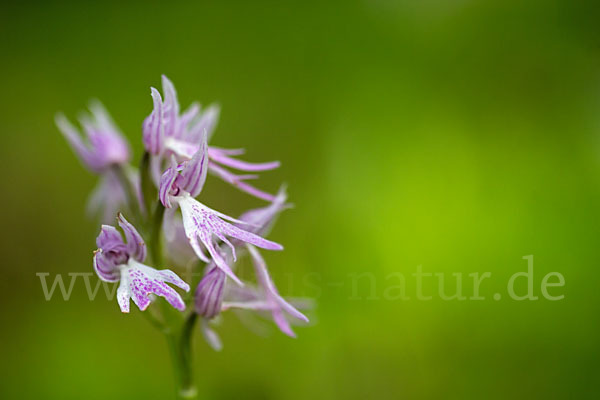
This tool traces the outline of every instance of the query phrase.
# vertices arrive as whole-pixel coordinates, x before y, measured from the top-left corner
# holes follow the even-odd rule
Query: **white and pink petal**
[[[142,264],[130,259],[129,263],[121,267],[121,281],[117,293],[117,300],[122,312],[129,312],[129,302],[131,298],[141,311],[145,310],[151,302],[149,296],[153,294],[164,298],[173,307],[181,311],[185,310],[185,303],[179,294],[171,287],[167,283],[171,283],[187,292],[190,286],[182,280],[170,270],[158,270]]]

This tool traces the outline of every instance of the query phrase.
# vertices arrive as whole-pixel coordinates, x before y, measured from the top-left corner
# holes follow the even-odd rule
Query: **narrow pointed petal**
[[[219,116],[220,112],[220,108],[216,105],[211,105],[203,112],[201,117],[195,124],[193,123],[189,128],[189,130],[185,139],[193,143],[198,143],[202,135],[206,133],[207,141],[210,141],[218,121]]]
[[[217,151],[222,154],[229,156],[237,156],[245,154],[245,149],[243,148],[233,149],[229,149],[213,146],[209,146],[209,150]]]
[[[277,169],[280,165],[279,161],[268,162],[262,163],[252,163],[235,159],[228,156],[218,150],[213,148],[209,148],[209,153],[211,160],[218,163],[228,167],[243,171],[263,171]]]
[[[281,331],[289,337],[296,338],[296,334],[293,331],[283,312],[279,309],[274,309],[272,312],[273,319],[275,323]]]
[[[230,236],[242,241],[249,243],[261,248],[269,250],[283,250],[283,246],[277,243],[263,238],[255,234],[241,229],[233,225],[221,221],[220,228],[222,232],[228,236]]]
[[[234,245],[222,234],[218,233],[215,233],[215,234],[225,245],[229,247],[233,260],[233,262],[236,262],[237,260],[236,250]]]
[[[200,111],[200,107],[198,103],[192,103],[184,113],[179,117],[178,125],[178,130],[176,133],[176,137],[186,140],[190,140],[187,137],[187,133],[189,125],[199,116]]]
[[[257,280],[267,294],[267,298],[269,298],[279,306],[279,308],[283,310],[292,316],[305,322],[308,322],[308,318],[303,314],[291,305],[284,299],[279,294],[270,276],[265,262],[261,255],[253,246],[247,245],[247,248],[251,256],[255,269]]]
[[[180,278],[177,274],[172,271],[168,269],[164,269],[166,270],[159,270],[157,271],[161,278],[166,282],[173,284],[187,292],[191,289],[190,288],[188,284]]]
[[[102,104],[97,100],[91,100],[89,106],[90,114],[84,113],[80,116],[81,125],[85,131],[92,149],[101,165],[103,169],[112,164],[124,164],[128,162],[130,157],[130,149],[126,140]]]
[[[117,219],[120,226],[123,230],[126,238],[127,244],[127,250],[130,256],[140,262],[144,261],[146,257],[146,246],[144,240],[134,226],[127,221],[120,212]]]
[[[275,197],[271,194],[265,192],[243,181],[240,176],[234,174],[222,167],[213,162],[209,162],[209,171],[220,178],[224,181],[228,183],[242,191],[247,193],[253,196],[269,202],[273,201]]]
[[[202,261],[206,263],[208,263],[211,261],[209,257],[203,252],[199,243],[198,238],[197,236],[189,236],[188,240],[191,246],[198,258]]]
[[[174,156],[171,159],[171,166],[165,171],[161,177],[159,187],[159,199],[163,205],[167,208],[171,208],[170,194],[174,183],[179,174],[179,169],[176,162]]]
[[[57,114],[55,120],[57,126],[73,150],[80,159],[84,165],[94,172],[100,172],[102,166],[99,162],[97,158],[89,148],[85,145],[79,132],[67,119],[63,114]]]
[[[199,148],[191,160],[187,162],[177,179],[176,183],[177,187],[189,193],[193,198],[199,195],[205,183],[208,170],[208,153],[206,139],[206,135],[203,135]]]
[[[165,103],[168,103],[168,105],[173,107],[173,112],[174,110],[175,115],[178,115],[180,110],[175,87],[171,80],[165,75],[161,76],[162,87],[165,94]]]
[[[151,303],[151,301],[148,295],[146,294],[141,290],[140,290],[136,287],[132,288],[130,288],[131,290],[130,296],[134,303],[140,310],[141,311],[145,311],[147,308]]]
[[[262,300],[260,301],[223,301],[222,306],[222,311],[234,308],[246,310],[259,311],[269,311],[273,309],[272,304]]]
[[[165,137],[177,137],[177,129],[179,114],[179,105],[175,88],[172,82],[164,75],[162,77],[162,86],[165,98],[163,113],[165,121]]]
[[[247,229],[256,234],[263,236],[268,234],[278,215],[284,210],[293,206],[285,201],[287,201],[286,187],[282,186],[273,200],[268,206],[250,210],[241,215],[239,219],[253,226]]]
[[[123,134],[117,129],[116,124],[104,106],[100,101],[96,99],[92,99],[89,103],[89,108],[96,122],[97,129],[114,134],[118,134],[120,137]]]
[[[222,343],[219,337],[215,331],[210,328],[208,320],[203,319],[200,327],[203,335],[205,339],[212,348],[216,351],[221,351],[223,347]]]
[[[128,286],[128,282],[122,279],[117,292],[117,301],[120,308],[123,313],[129,313],[130,309],[130,298],[131,298]]]
[[[214,261],[217,266],[226,274],[239,285],[244,285],[241,281],[234,273],[231,268],[225,260],[221,255],[215,248],[213,241],[211,237],[211,233],[204,230],[198,233],[198,237],[205,247]]]
[[[145,120],[143,124],[143,140],[145,148],[148,152],[154,155],[158,155],[162,150],[164,138],[163,104],[161,96],[157,89],[151,87],[151,94],[153,101],[153,110],[149,116]]]

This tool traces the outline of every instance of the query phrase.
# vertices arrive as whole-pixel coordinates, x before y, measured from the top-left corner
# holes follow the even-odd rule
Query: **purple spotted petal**
[[[121,282],[117,292],[117,300],[122,312],[129,313],[129,300],[132,299],[139,309],[144,311],[151,302],[149,295],[152,294],[163,297],[175,308],[181,311],[185,310],[185,304],[179,294],[171,287],[166,284],[166,281],[173,284],[188,292],[190,287],[170,270],[157,270],[130,259],[129,263],[121,268]]]
[[[235,275],[215,247],[213,235],[233,247],[227,240],[226,235],[245,242],[250,243],[262,248],[273,250],[282,250],[283,246],[246,231],[224,221],[223,219],[229,220],[235,222],[241,222],[209,208],[205,206],[190,196],[186,195],[176,197],[181,209],[185,232],[192,247],[201,259],[205,258],[200,246],[199,241],[203,244],[219,268],[240,285],[242,283]]]
[[[134,226],[127,221],[120,212],[117,217],[119,225],[123,230],[126,238],[127,244],[127,249],[129,256],[140,262],[144,262],[146,255],[146,247],[145,243],[143,239]]]
[[[163,270],[159,270],[157,271],[161,279],[163,279],[165,282],[173,284],[185,290],[186,292],[189,291],[189,285],[184,281],[176,274],[172,271],[167,269]]]

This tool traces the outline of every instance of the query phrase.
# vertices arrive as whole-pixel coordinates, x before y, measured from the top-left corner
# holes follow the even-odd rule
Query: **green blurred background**
[[[195,338],[196,374],[203,399],[397,399],[599,398],[600,312],[599,292],[600,180],[600,16],[594,2],[547,1],[360,1],[334,2],[202,2],[4,3],[0,6],[1,162],[3,167],[0,302],[2,320],[0,397],[10,399],[171,398],[173,381],[164,339],[137,312],[122,316],[116,304],[101,298],[90,303],[80,281],[70,301],[45,301],[36,272],[89,272],[98,223],[84,218],[85,202],[97,179],[82,169],[52,121],[59,109],[73,117],[93,96],[102,100],[132,144],[137,164],[142,151],[139,126],[151,109],[150,86],[159,86],[162,72],[174,81],[183,104],[220,102],[223,114],[212,144],[246,148],[248,161],[282,160],[280,170],[263,174],[258,186],[273,191],[285,180],[296,208],[283,215],[271,237],[285,245],[286,252],[264,255],[283,294],[316,298],[312,327],[298,328],[295,341],[270,328],[266,336],[256,335],[233,315],[226,315],[219,329],[226,348],[220,353],[212,352],[198,333]],[[386,298],[393,272],[410,276],[419,264],[427,272],[492,272],[482,287],[483,301],[444,301],[435,295],[437,287],[428,280],[423,291],[435,297],[429,301],[414,300],[414,282],[407,280],[408,301]],[[513,301],[505,296],[508,277],[527,268],[522,256],[534,254],[536,296],[543,275],[554,270],[563,274],[567,284],[550,292],[565,295],[562,301]],[[209,177],[202,199],[206,204],[232,215],[262,203]],[[372,273],[374,295],[367,277],[353,287],[352,273]]]

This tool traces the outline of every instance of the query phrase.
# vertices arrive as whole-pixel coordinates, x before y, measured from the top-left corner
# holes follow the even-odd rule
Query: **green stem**
[[[167,331],[167,328],[164,322],[157,317],[152,313],[153,309],[149,309],[146,311],[141,313],[150,324],[158,330],[164,333],[168,332]]]
[[[140,177],[140,185],[143,199],[144,207],[145,211],[148,216],[152,214],[152,207],[154,204],[154,199],[156,199],[158,194],[155,186],[152,180],[150,168],[150,154],[146,151],[141,159],[139,171]]]
[[[192,367],[192,347],[191,343],[193,328],[197,319],[197,314],[193,312],[186,318],[180,331],[172,332],[167,334],[167,340],[174,367],[178,399],[197,399],[197,390],[194,383]]]
[[[160,201],[156,205],[154,213],[152,217],[150,236],[150,249],[152,257],[153,262],[158,266],[164,263],[162,251],[161,234],[162,229],[162,225],[164,217],[165,208]]]

